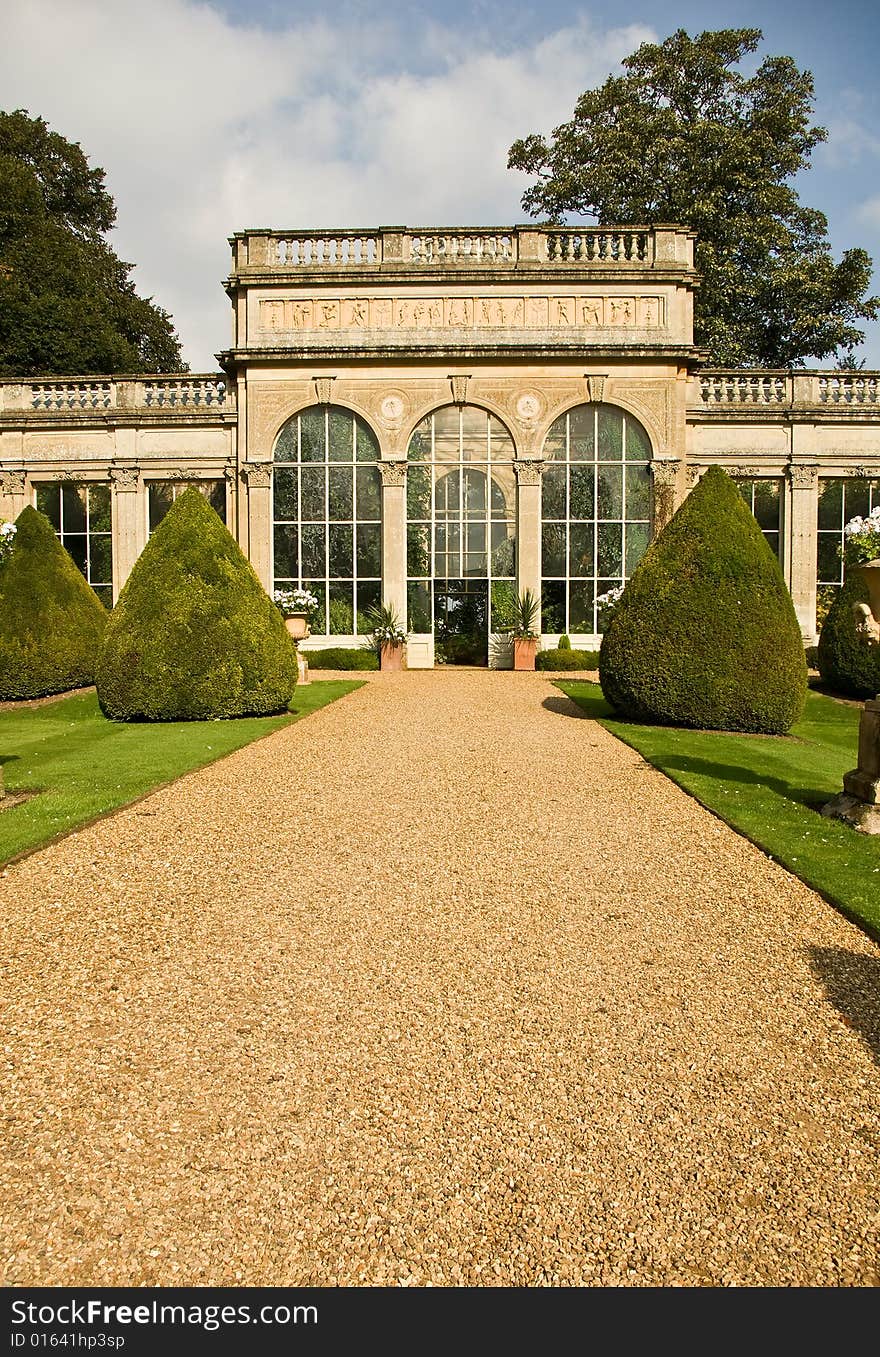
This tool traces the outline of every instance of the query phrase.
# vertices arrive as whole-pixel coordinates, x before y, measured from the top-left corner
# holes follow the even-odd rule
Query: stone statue
[[[867,701],[861,715],[859,727],[858,767],[844,775],[842,792],[821,809],[823,815],[844,820],[863,833],[880,834],[880,694],[876,699]],[[854,605],[857,629],[873,645],[880,645],[880,558],[850,569],[863,577],[868,587],[869,603],[860,602]]]

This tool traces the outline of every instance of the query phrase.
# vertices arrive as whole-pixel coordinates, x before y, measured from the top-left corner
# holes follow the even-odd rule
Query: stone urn
[[[870,603],[858,603],[854,605],[858,629],[873,643],[880,643],[880,557],[858,566],[851,566],[849,570],[866,584]]]
[[[299,641],[307,638],[310,634],[309,615],[306,613],[295,613],[285,618],[285,625],[288,632],[294,641]]]

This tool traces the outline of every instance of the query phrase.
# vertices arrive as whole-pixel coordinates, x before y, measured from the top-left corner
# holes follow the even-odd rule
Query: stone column
[[[516,587],[518,595],[529,589],[537,599],[541,598],[541,493],[542,475],[545,464],[543,460],[523,460],[514,461],[514,469],[517,481],[516,504]]]
[[[651,461],[650,466],[653,483],[652,537],[656,537],[672,518],[680,502],[679,489],[681,474],[681,461],[677,459]]]
[[[26,476],[24,470],[17,470],[0,473],[0,521],[14,521],[21,512],[28,502],[26,487]]]
[[[254,570],[267,592],[271,595],[273,586],[272,571],[272,502],[271,463],[244,463],[242,474],[247,486],[247,555]]]
[[[146,515],[140,471],[137,466],[110,467],[111,493],[111,517],[113,552],[113,598],[114,604],[146,542]]]
[[[790,488],[786,551],[788,557],[790,589],[795,609],[804,639],[811,644],[816,640],[817,519],[818,513],[818,468],[814,465],[791,465],[788,469]]]
[[[407,550],[406,461],[380,460],[378,466],[382,481],[382,601],[396,610],[402,626],[407,626],[407,577],[406,554]]]

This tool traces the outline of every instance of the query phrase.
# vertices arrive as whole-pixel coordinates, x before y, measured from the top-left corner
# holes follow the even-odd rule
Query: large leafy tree
[[[828,133],[811,122],[814,94],[812,75],[799,70],[789,57],[767,57],[750,77],[735,66],[758,47],[763,34],[757,28],[704,32],[693,39],[682,29],[659,44],[646,43],[622,62],[625,73],[580,96],[571,121],[556,128],[550,140],[535,133],[511,146],[508,165],[537,177],[522,199],[525,209],[558,224],[571,214],[585,214],[604,224],[680,222],[697,232],[696,262],[702,279],[695,306],[695,338],[717,365],[787,367],[830,356],[852,365],[854,348],[865,339],[856,322],[877,317],[880,298],[867,296],[873,263],[864,249],[849,249],[834,263],[824,213],[803,206],[791,181]]]
[[[132,266],[120,260],[104,238],[115,222],[115,205],[104,184],[104,171],[91,167],[80,146],[51,131],[43,120],[20,110],[0,113],[0,375],[25,377],[61,374],[183,371],[179,343],[169,313],[138,295],[129,276]]]

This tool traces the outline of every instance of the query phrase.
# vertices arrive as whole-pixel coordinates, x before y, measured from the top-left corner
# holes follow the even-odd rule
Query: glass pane
[[[334,466],[329,469],[329,519],[339,521],[350,521],[353,516],[353,470],[348,467],[340,467]]]
[[[651,458],[651,445],[649,437],[643,427],[630,416],[625,416],[625,453],[627,460],[648,462]]]
[[[753,513],[762,529],[778,531],[779,525],[779,482],[771,480],[759,480],[754,482],[753,503]]]
[[[409,519],[430,519],[431,505],[431,472],[429,468],[410,465],[407,471],[407,511]]]
[[[429,582],[409,582],[408,587],[408,630],[414,633],[428,633],[432,630],[431,617],[431,586]]]
[[[354,462],[354,420],[351,414],[338,410],[330,410],[328,418],[328,460],[339,462]]]
[[[410,523],[407,529],[407,572],[409,577],[429,577],[431,572],[430,565],[430,529],[428,525]]]
[[[570,445],[568,458],[572,461],[595,461],[595,412],[592,406],[581,406],[569,412]]]
[[[357,517],[361,521],[379,521],[381,517],[381,479],[379,471],[373,467],[359,466],[356,470]]]
[[[274,529],[274,575],[276,579],[293,580],[297,579],[299,574],[297,564],[297,543],[298,539],[297,530],[294,525],[276,525]]]
[[[431,457],[431,421],[429,416],[418,425],[411,437],[408,448],[408,461],[429,461]]]
[[[471,553],[477,552],[486,553],[486,523],[481,521],[469,521],[464,524],[465,539],[464,547],[466,552]]]
[[[352,583],[331,583],[329,587],[329,634],[334,635],[350,635],[354,633],[354,610],[353,606],[354,592],[354,587]]]
[[[36,489],[36,508],[47,517],[56,531],[60,531],[60,485],[37,484]]]
[[[496,632],[512,628],[516,620],[516,590],[513,581],[497,581],[492,583],[491,590],[491,609],[490,630]]]
[[[847,481],[844,494],[845,516],[847,521],[856,516],[867,516],[870,511],[870,484],[866,479],[855,478]]]
[[[626,559],[626,577],[630,577],[646,551],[649,543],[650,530],[648,524],[627,524],[625,531]]]
[[[598,445],[598,461],[613,461],[622,459],[623,447],[623,412],[619,409],[612,406],[603,405],[599,408],[598,419],[599,432]]]
[[[458,471],[442,473],[438,475],[435,485],[435,509],[437,514],[458,516],[460,512],[460,475]]]
[[[818,537],[817,563],[818,567],[818,579],[823,582],[840,582],[842,578],[842,563],[838,551],[841,541],[840,534],[824,533],[819,532]]]
[[[304,466],[301,470],[301,516],[304,521],[324,520],[326,516],[325,507],[325,471],[323,467],[312,467]]]
[[[297,468],[292,468],[275,469],[273,476],[274,506],[273,512],[275,520],[295,520],[297,516]]]
[[[212,507],[224,523],[226,522],[226,490],[225,481],[213,481],[203,482],[203,492]]]
[[[622,576],[622,527],[618,524],[606,524],[600,523],[598,527],[597,552],[597,573],[601,576]]]
[[[463,472],[463,512],[469,516],[486,516],[487,508],[487,480],[485,471],[474,468],[469,468]]]
[[[297,434],[298,420],[296,416],[283,427],[276,441],[273,458],[277,462],[288,462],[297,460]]]
[[[65,534],[63,544],[78,567],[85,576],[87,572],[87,538],[85,534]]]
[[[593,519],[595,514],[594,484],[595,478],[594,463],[574,464],[570,467],[570,514],[573,519]]]
[[[486,576],[487,572],[487,561],[485,552],[481,553],[467,552],[464,557],[464,575],[469,578]]]
[[[321,526],[310,526],[303,526],[301,547],[302,555],[302,572],[304,576],[316,576],[325,577],[325,528]]]
[[[629,465],[625,468],[626,488],[626,517],[631,520],[636,519],[649,520],[651,516],[651,477],[648,468]]]
[[[818,527],[824,529],[842,528],[842,480],[824,480],[819,482]]]
[[[368,581],[366,582],[358,582],[356,588],[357,609],[356,620],[356,631],[358,635],[368,635],[372,628],[369,616],[370,610],[375,608],[380,604],[381,590],[381,585],[379,581]]]
[[[565,597],[566,585],[563,581],[546,580],[542,582],[541,609],[541,629],[543,633],[562,633],[566,631],[565,607]]]
[[[515,538],[512,524],[496,522],[492,524],[491,534],[492,548],[492,557],[491,568],[493,577],[513,576],[515,571]]]
[[[602,465],[599,470],[598,479],[598,519],[621,519],[623,510],[622,499],[622,485],[623,467]]]
[[[593,525],[571,523],[569,531],[569,575],[579,577],[594,577],[593,551],[594,537],[594,529]]]
[[[513,460],[515,453],[513,441],[507,429],[495,417],[490,415],[489,420],[491,456],[492,460],[497,462]]]
[[[361,461],[376,461],[379,457],[379,448],[373,433],[361,419],[355,417],[356,460]]]
[[[148,484],[149,522],[150,533],[152,533],[167,513],[173,501],[173,488],[170,482],[156,482]]]
[[[89,486],[89,521],[90,531],[111,531],[111,498],[109,485],[97,485]]]
[[[565,526],[561,524],[544,524],[542,528],[542,574],[550,576],[566,576],[566,533]]]
[[[312,592],[319,601],[319,605],[311,621],[311,631],[316,634],[326,634],[327,630],[326,623],[326,582],[322,579],[303,579],[302,587]]]
[[[381,529],[379,524],[357,525],[356,532],[357,566],[357,574],[361,577],[380,577],[382,573],[381,562]]]
[[[546,460],[566,460],[566,417],[564,416],[555,421],[547,435],[542,453],[542,457]]]
[[[65,535],[70,532],[83,532],[86,528],[86,489],[82,486],[65,483],[61,486],[62,494],[62,515],[63,531]]]
[[[90,535],[90,575],[92,584],[112,584],[112,540],[110,534]]]
[[[491,495],[490,512],[492,517],[505,517],[514,518],[516,509],[516,483],[513,465],[508,463],[493,465],[491,476]]]
[[[333,578],[350,578],[354,575],[353,564],[353,529],[351,525],[332,525],[329,529],[329,576]]]
[[[309,410],[299,416],[300,426],[300,439],[301,449],[300,454],[302,462],[322,462],[326,460],[325,453],[325,416],[323,410]]]
[[[563,465],[548,467],[544,472],[542,478],[542,515],[544,519],[554,519],[561,520],[566,517],[566,506],[565,501],[567,468]]]
[[[594,608],[594,586],[592,582],[572,582],[569,588],[570,592],[569,601],[569,633],[595,633]]]

